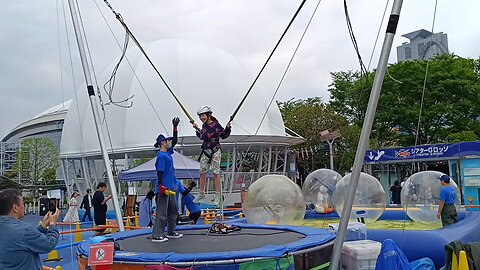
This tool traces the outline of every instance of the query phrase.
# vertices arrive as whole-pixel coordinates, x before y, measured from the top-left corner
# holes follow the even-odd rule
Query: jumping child
[[[216,118],[212,114],[211,106],[205,105],[198,110],[197,114],[202,122],[202,127],[201,131],[195,123],[193,123],[193,127],[195,128],[197,137],[203,141],[202,146],[202,151],[200,155],[200,180],[199,189],[200,191],[194,202],[197,203],[205,197],[206,174],[210,169],[213,173],[214,177],[215,196],[214,203],[216,207],[220,207],[220,193],[221,189],[220,180],[220,167],[221,153],[220,138],[224,139],[228,138],[231,132],[231,123],[228,122],[225,129],[221,126]]]

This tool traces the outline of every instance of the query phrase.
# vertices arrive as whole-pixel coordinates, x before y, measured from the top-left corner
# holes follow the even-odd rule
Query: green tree
[[[470,141],[474,141],[478,140],[478,138],[476,134],[472,131],[460,131],[462,132],[452,133],[447,136],[448,142],[452,143],[459,142]]]
[[[58,155],[58,151],[52,140],[45,138],[29,138],[22,141],[16,153],[16,161],[13,167],[14,172],[19,175],[23,184],[38,185],[53,184],[56,176],[56,170],[59,166]]]
[[[56,169],[54,168],[49,168],[44,171],[42,176],[43,182],[46,185],[52,185],[56,184]]]
[[[346,118],[333,111],[332,107],[322,102],[318,96],[314,98],[292,100],[278,103],[282,114],[285,125],[299,134],[306,139],[305,143],[297,147],[302,148],[307,148],[325,145],[326,143],[320,141],[320,132],[328,129],[332,131],[339,130],[343,136],[335,141],[335,167],[337,171],[342,172],[348,171],[353,163],[359,133],[357,128],[349,124]],[[329,164],[329,156],[325,152],[317,153],[313,156],[313,168],[311,162],[305,164],[312,170],[324,167]],[[350,151],[351,147],[355,150]]]
[[[427,62],[422,60],[400,62],[389,66],[388,70],[390,75],[385,77],[372,131],[371,139],[373,147],[384,147],[402,145],[413,145],[418,135],[417,144],[427,144],[449,142],[449,134],[472,131],[475,135],[468,138],[478,138],[480,134],[480,60],[467,59],[447,54],[438,56],[428,61],[428,72],[425,83],[424,99],[418,132],[417,127],[418,122]],[[367,78],[360,78],[357,72],[350,71],[332,73],[333,82],[330,87],[331,100],[330,104],[335,111],[344,116],[352,123],[361,128],[375,72],[370,73]]]

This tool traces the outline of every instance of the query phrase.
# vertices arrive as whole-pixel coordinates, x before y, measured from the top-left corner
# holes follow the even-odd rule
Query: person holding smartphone
[[[0,251],[0,269],[29,269],[42,270],[40,255],[48,253],[54,249],[58,242],[59,234],[56,224],[59,216],[59,211],[57,208],[53,214],[49,210],[37,228],[36,228],[22,221],[24,215],[25,207],[21,192],[15,189],[5,189],[0,192],[0,240]]]
[[[113,197],[110,195],[106,196],[108,197],[103,196],[107,186],[105,182],[101,182],[97,184],[97,189],[95,192],[93,196],[92,202],[94,209],[94,221],[96,226],[106,225],[106,213],[108,208],[107,206],[107,202]],[[96,230],[94,235],[96,236],[104,234],[105,230],[105,229],[101,230]]]

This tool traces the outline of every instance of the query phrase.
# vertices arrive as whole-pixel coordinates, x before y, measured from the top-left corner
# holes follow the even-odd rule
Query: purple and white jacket
[[[219,140],[228,138],[231,132],[231,128],[223,128],[217,121],[213,121],[209,124],[203,123],[201,131],[196,132],[197,137],[203,140],[202,149],[204,150],[211,149],[220,148]]]

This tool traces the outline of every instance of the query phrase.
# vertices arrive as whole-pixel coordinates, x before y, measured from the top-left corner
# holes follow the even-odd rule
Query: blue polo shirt
[[[170,153],[168,152],[164,152],[158,151],[157,154],[157,159],[155,165],[157,173],[158,172],[162,172],[162,185],[163,185],[168,189],[169,189],[173,190],[176,186],[176,181],[173,163],[173,159]],[[156,192],[159,193],[158,181],[158,177],[157,179],[156,184]]]
[[[200,205],[198,203],[194,203],[194,196],[190,194],[187,194],[187,196],[182,196],[182,204],[192,213],[198,212],[201,211]],[[180,181],[177,180],[177,186],[178,190],[177,195],[182,193],[185,192],[186,189],[185,188]]]
[[[183,196],[182,200],[184,205],[185,205],[188,210],[192,213],[199,212],[201,211],[201,209],[198,203],[194,203],[194,199],[193,195],[189,194],[186,195],[188,196]]]
[[[447,205],[451,205],[455,204],[456,198],[456,194],[455,189],[451,186],[444,186],[440,191],[440,200],[445,202],[444,203]]]

